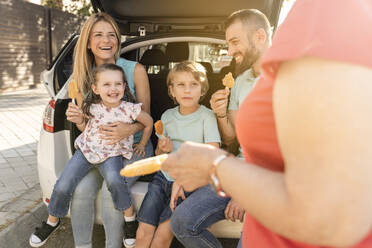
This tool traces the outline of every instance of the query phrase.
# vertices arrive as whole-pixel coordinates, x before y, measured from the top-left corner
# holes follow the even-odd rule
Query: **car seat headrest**
[[[159,49],[150,49],[145,51],[140,60],[140,63],[145,66],[160,65],[168,65],[168,60],[165,54]]]
[[[187,42],[175,42],[171,43],[168,43],[166,47],[166,56],[169,60],[169,62],[179,62],[190,59],[189,58],[189,46]]]
[[[213,73],[213,69],[211,63],[207,62],[198,62],[204,67],[206,71],[206,73]]]

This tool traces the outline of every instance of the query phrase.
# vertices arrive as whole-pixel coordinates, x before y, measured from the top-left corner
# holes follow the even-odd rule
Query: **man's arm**
[[[218,117],[217,115],[217,120],[219,131],[221,135],[222,141],[224,144],[229,145],[233,143],[236,137],[235,128],[235,121],[237,113],[237,111],[233,110],[228,110],[227,115],[224,116],[226,117]]]
[[[237,111],[231,110],[227,111],[228,105],[229,89],[222,89],[224,90],[219,90],[214,93],[211,98],[210,102],[212,110],[216,114],[219,131],[221,135],[222,143],[229,145],[233,143],[236,136],[235,131],[234,125]]]

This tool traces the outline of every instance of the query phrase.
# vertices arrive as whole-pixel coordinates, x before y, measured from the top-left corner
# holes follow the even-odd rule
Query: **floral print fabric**
[[[119,121],[126,123],[133,123],[141,111],[141,103],[138,104],[122,101],[118,107],[112,108],[107,107],[100,103],[91,105],[90,112],[92,116],[89,120],[84,131],[75,141],[75,148],[80,149],[88,161],[93,164],[101,163],[110,157],[121,155],[127,159],[132,158],[133,148],[133,135],[130,136],[113,145],[108,145],[106,140],[101,139],[98,131],[100,126],[105,125]]]

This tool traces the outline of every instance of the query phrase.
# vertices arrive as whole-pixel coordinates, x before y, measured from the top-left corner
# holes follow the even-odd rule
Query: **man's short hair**
[[[236,22],[240,21],[246,28],[247,26],[248,34],[253,34],[253,32],[261,28],[265,31],[267,36],[270,37],[271,35],[271,30],[270,23],[267,17],[260,11],[256,9],[244,9],[233,12],[229,17],[228,17],[224,24],[225,28],[225,30],[231,25]]]

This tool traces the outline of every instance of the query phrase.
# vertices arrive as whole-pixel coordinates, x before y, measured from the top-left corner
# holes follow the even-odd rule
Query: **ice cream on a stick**
[[[227,73],[229,74],[226,74],[222,80],[223,85],[227,88],[231,89],[232,88],[234,84],[234,80],[233,76],[231,72]]]
[[[78,94],[79,90],[77,84],[75,81],[70,81],[68,87],[68,94],[69,98],[71,98],[73,103],[76,105],[76,100],[75,100],[77,97],[79,93]]]
[[[130,177],[145,175],[153,173],[161,169],[161,164],[168,158],[168,154],[162,154],[157,156],[148,158],[141,160],[135,162],[126,166],[122,169],[121,168],[120,174],[121,176]]]
[[[154,123],[155,131],[156,135],[160,138],[164,138],[163,133],[163,124],[161,120],[159,120]]]

